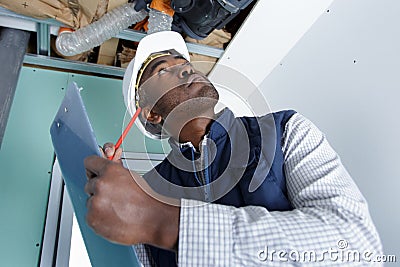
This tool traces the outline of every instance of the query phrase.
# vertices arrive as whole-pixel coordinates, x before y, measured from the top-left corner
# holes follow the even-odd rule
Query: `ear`
[[[162,119],[162,116],[154,111],[148,107],[143,107],[145,108],[142,108],[141,114],[143,117],[145,119],[151,123],[153,124],[157,124],[161,123]]]

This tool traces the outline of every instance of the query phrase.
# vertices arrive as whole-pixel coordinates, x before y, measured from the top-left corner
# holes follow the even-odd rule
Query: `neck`
[[[179,136],[179,142],[183,143],[187,142],[191,142],[197,150],[199,147],[199,145],[204,136],[206,135],[213,120],[209,118],[197,118],[187,123],[183,128]]]
[[[199,145],[204,136],[206,135],[210,128],[211,124],[214,121],[215,115],[213,111],[205,114],[200,115],[195,118],[182,123],[181,125],[184,124],[180,132],[173,135],[173,137],[181,143],[191,142],[196,149],[199,149]]]

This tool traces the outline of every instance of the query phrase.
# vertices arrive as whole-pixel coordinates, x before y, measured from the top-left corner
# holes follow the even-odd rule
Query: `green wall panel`
[[[82,88],[81,95],[86,108],[88,115],[93,127],[99,144],[101,145],[107,142],[115,142],[114,140],[118,139],[121,129],[122,120],[125,108],[123,102],[122,93],[120,89],[122,85],[122,81],[120,80],[110,79],[98,77],[75,74],[69,74],[69,82],[73,81],[77,83],[78,86]]]
[[[1,238],[0,249],[0,266],[13,267],[37,266],[39,259],[46,213],[53,158],[54,153],[49,132],[50,125],[61,102],[68,84],[73,81],[83,88],[82,96],[99,143],[114,142],[118,139],[124,127],[130,118],[125,118],[125,110],[121,88],[122,84],[121,80],[26,67],[22,67],[20,76],[3,141],[0,153],[0,168],[1,172],[0,181],[0,234]],[[134,125],[123,146],[124,151],[162,153],[161,142],[145,138]]]
[[[0,246],[0,266],[37,266],[41,244],[49,190],[50,174],[53,158],[53,150],[49,134],[49,126],[62,99],[67,83],[67,73],[55,73],[47,70],[27,68],[23,68],[21,72],[20,77],[11,109],[0,154],[0,168],[1,172],[0,185],[0,193],[1,197],[0,208],[1,217],[0,222],[1,239]]]

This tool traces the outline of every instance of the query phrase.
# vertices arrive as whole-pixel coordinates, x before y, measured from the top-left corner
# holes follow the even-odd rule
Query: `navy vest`
[[[283,167],[284,159],[282,149],[282,136],[284,132],[286,123],[295,112],[291,110],[273,113],[258,117],[245,117],[235,118],[233,114],[229,109],[224,109],[218,119],[211,125],[207,140],[207,149],[203,149],[202,154],[196,152],[192,146],[182,146],[170,140],[172,150],[165,160],[143,176],[154,190],[161,194],[176,198],[196,199],[209,202],[239,207],[252,205],[264,207],[270,211],[284,211],[293,209],[287,197],[286,181]],[[149,247],[153,258],[158,266],[176,266],[176,253],[151,246]],[[207,167],[201,170],[197,169],[193,161],[198,160],[201,156],[205,157]],[[209,187],[201,187],[205,180]]]

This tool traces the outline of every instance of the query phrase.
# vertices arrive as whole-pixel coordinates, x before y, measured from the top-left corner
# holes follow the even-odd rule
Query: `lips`
[[[189,78],[187,82],[187,87],[191,87],[192,84],[198,82],[205,82],[204,76],[203,78],[201,75],[197,74],[192,74]]]

